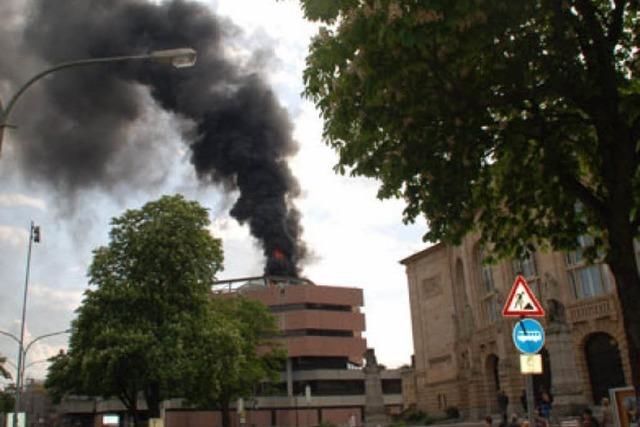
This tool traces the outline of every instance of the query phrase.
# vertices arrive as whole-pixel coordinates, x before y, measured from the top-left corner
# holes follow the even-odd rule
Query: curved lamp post
[[[25,368],[33,364],[43,362],[48,360],[42,360],[31,363],[25,366],[26,356],[32,345],[41,339],[64,334],[71,333],[72,329],[66,329],[66,330],[45,334],[37,337],[32,340],[23,348],[21,341],[18,337],[8,332],[0,330],[0,334],[10,338],[18,343],[20,349],[18,365],[14,365],[16,369],[16,386],[14,410],[14,427],[17,423],[17,418],[19,410],[21,389],[23,384]],[[8,360],[6,361],[13,365],[14,364]],[[19,364],[21,368],[17,369]]]
[[[8,102],[6,108],[4,108],[0,99],[0,152],[1,152],[4,129],[8,127],[15,127],[8,123],[9,116],[18,99],[27,89],[37,81],[49,74],[62,69],[98,64],[139,60],[151,60],[157,62],[166,63],[178,68],[183,68],[195,65],[197,55],[195,50],[191,48],[176,48],[178,49],[159,50],[153,51],[147,54],[142,54],[110,57],[94,58],[69,61],[60,63],[49,68],[37,74],[23,84]]]
[[[24,351],[22,351],[22,355],[21,362],[22,367],[19,372],[16,364],[7,359],[6,362],[13,366],[16,371],[16,381],[23,376],[26,368],[37,363],[41,363],[50,360],[46,359],[36,361],[30,363],[25,366],[26,356],[32,345],[38,341],[42,339],[50,337],[65,334],[73,332],[70,328],[65,330],[46,334],[37,337],[31,341],[24,347]],[[19,344],[20,341],[18,337],[8,332],[0,330],[0,335],[6,336],[10,338]],[[16,387],[18,385],[16,382]]]

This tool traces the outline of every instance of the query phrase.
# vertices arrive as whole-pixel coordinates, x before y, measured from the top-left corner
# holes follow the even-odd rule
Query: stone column
[[[293,386],[292,365],[292,359],[287,357],[286,362],[286,374],[287,396],[292,398],[293,394]]]
[[[548,324],[546,332],[546,341],[545,346],[549,354],[551,371],[551,391],[554,399],[552,413],[554,417],[569,415],[580,407],[585,406],[587,401],[582,391],[582,383],[577,366],[577,359],[569,327],[564,317],[564,307],[557,301],[550,304],[548,311]]]
[[[366,364],[363,370],[365,377],[365,406],[364,410],[365,420],[365,427],[385,427],[389,425],[389,420],[386,414],[384,403],[380,373],[382,369],[377,363],[376,357],[373,349],[367,349],[365,356]]]

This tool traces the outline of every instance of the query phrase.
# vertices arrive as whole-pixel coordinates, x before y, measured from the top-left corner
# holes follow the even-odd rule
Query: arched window
[[[521,274],[525,279],[530,287],[538,298],[541,300],[540,277],[538,272],[535,253],[527,253],[523,258],[512,260],[512,267],[514,278],[517,274]]]
[[[497,302],[497,297],[493,278],[491,265],[485,264],[485,253],[483,248],[478,247],[476,254],[476,261],[480,275],[481,299],[482,310],[487,323],[494,323],[499,317],[499,308]]]
[[[478,248],[477,253],[477,260],[478,264],[481,274],[481,280],[484,292],[491,292],[495,290],[495,285],[493,280],[492,271],[491,265],[485,264],[485,253],[483,248]]]
[[[600,332],[589,335],[585,345],[585,355],[589,372],[593,398],[595,404],[600,404],[602,398],[608,396],[608,389],[626,385],[625,381],[620,354],[616,340],[608,334]]]
[[[458,258],[456,262],[455,273],[454,294],[455,302],[454,300],[455,307],[457,314],[461,316],[463,312],[464,314],[465,305],[468,304],[466,293],[466,289],[464,273],[464,267],[461,259]]]

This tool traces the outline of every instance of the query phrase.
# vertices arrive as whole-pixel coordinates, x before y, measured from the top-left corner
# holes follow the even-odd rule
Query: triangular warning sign
[[[544,317],[545,313],[544,310],[534,294],[531,290],[523,276],[518,275],[510,291],[509,295],[502,311],[502,315],[506,317],[519,317],[523,316],[534,317]]]

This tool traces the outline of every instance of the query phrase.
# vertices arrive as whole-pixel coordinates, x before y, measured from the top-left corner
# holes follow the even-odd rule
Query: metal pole
[[[55,65],[37,74],[24,83],[13,96],[9,100],[5,108],[0,100],[0,151],[5,127],[14,127],[8,123],[10,114],[15,104],[22,94],[32,85],[37,81],[49,74],[59,70],[68,68],[98,64],[128,61],[133,60],[153,60],[163,62],[170,60],[173,66],[179,68],[192,66],[195,62],[195,58],[196,52],[190,48],[178,48],[180,49],[159,50],[148,53],[142,54],[75,60],[63,62]],[[186,62],[178,61],[186,55],[191,56]]]
[[[23,350],[24,336],[26,312],[26,306],[28,290],[32,244],[33,239],[34,223],[32,220],[30,224],[29,240],[26,269],[23,302],[22,310],[21,331],[20,336],[17,369],[15,400],[13,427],[18,427],[18,416],[20,405],[20,400],[22,381],[22,374],[21,370],[23,357],[24,357]]]
[[[530,424],[530,426],[534,426],[534,404],[535,406],[534,397],[534,390],[533,375],[529,374],[526,377],[526,389],[527,405],[528,417]]]

